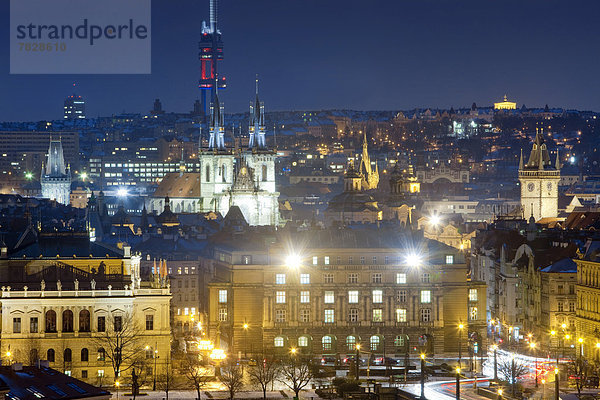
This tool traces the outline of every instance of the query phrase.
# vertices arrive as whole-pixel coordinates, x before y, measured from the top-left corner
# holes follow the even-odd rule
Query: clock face
[[[552,189],[552,184],[553,183],[549,182],[548,181],[547,186],[548,191],[551,191]]]
[[[532,182],[530,182],[527,187],[530,192],[532,192],[535,188],[535,184]]]

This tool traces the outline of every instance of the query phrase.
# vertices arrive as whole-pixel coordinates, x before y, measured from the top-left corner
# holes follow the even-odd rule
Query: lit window
[[[300,277],[300,283],[303,284],[310,284],[310,274],[301,274]]]
[[[308,337],[304,336],[302,336],[298,338],[298,346],[301,347],[308,347],[308,343],[309,343]]]
[[[352,351],[356,350],[356,337],[351,335],[352,336],[347,336],[346,341],[346,343],[348,350]]]
[[[280,336],[274,338],[274,347],[283,347],[284,345],[284,338]]]
[[[312,261],[313,265],[317,265],[318,263],[318,258],[317,256],[313,256],[312,259]]]
[[[477,289],[469,289],[469,301],[473,301],[474,302],[478,301],[478,293]]]
[[[301,291],[300,294],[300,303],[309,303],[310,301],[310,292],[308,291]]]
[[[324,322],[327,323],[334,323],[335,321],[335,316],[334,309],[325,309],[324,312]]]
[[[325,265],[329,265],[330,261],[330,260],[329,256],[325,256],[324,259],[324,263]]]
[[[188,315],[189,313],[189,309],[190,308],[186,307],[184,309],[184,315]]]
[[[276,294],[276,303],[279,304],[285,304],[286,300],[286,292],[284,291],[277,291]]]
[[[373,315],[372,321],[375,322],[382,322],[383,320],[383,310],[381,309],[373,309]]]
[[[454,262],[454,256],[452,255],[446,255],[446,264],[453,264]]]
[[[421,290],[421,303],[431,303],[431,291],[429,290]]]
[[[421,321],[424,322],[430,322],[431,318],[431,310],[429,309],[422,309],[421,312]]]
[[[381,290],[373,290],[372,293],[372,299],[374,304],[381,303],[383,302],[383,291]]]
[[[104,370],[98,370],[97,372],[97,376],[100,377],[104,377],[105,373],[104,374]]]
[[[334,291],[325,291],[324,294],[324,303],[327,304],[333,304],[335,296],[334,295]]]
[[[348,294],[348,303],[353,304],[357,304],[359,301],[359,291],[349,291]]]
[[[275,279],[276,284],[285,284],[286,282],[286,274],[276,274],[276,281]]]
[[[371,276],[372,280],[371,278],[372,283],[381,283],[382,281],[382,274],[380,273],[373,273]]]
[[[275,322],[280,323],[282,323],[286,322],[286,310],[284,309],[279,309],[275,310]]]
[[[478,311],[477,307],[469,307],[469,319],[472,320],[477,320],[478,315]]]
[[[399,284],[406,284],[407,280],[406,277],[406,273],[397,273],[396,276],[396,283]]]
[[[380,337],[378,336],[371,336],[370,341],[370,347],[371,351],[377,351],[379,347],[380,343]]]
[[[407,311],[406,309],[402,309],[398,308],[400,309],[396,309],[396,321],[399,322],[407,322]]]
[[[227,303],[227,290],[219,290],[218,294],[219,302],[220,303]]]
[[[322,342],[323,350],[331,350],[332,348],[332,343],[333,341],[331,336],[325,336],[322,338]]]

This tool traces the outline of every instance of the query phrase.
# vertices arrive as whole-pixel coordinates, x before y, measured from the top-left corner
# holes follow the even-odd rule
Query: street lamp
[[[555,375],[555,400],[560,400],[559,397],[559,370],[558,366],[556,367],[554,371]]]
[[[538,368],[537,353],[535,352],[536,344],[532,342],[529,344],[530,348],[534,354],[535,360],[535,386],[537,389],[538,385]]]
[[[461,369],[462,368],[458,367],[456,369],[456,400],[460,400],[460,375]]]
[[[297,269],[300,268],[301,264],[301,257],[297,254],[291,254],[286,257],[285,262],[286,266],[293,269]]]
[[[462,361],[461,363],[462,355],[462,331],[464,328],[464,324],[460,323],[459,323],[458,327],[459,331],[459,344],[458,342],[459,347],[459,351],[458,358],[459,368],[462,368]]]
[[[578,337],[578,342],[580,346],[580,357],[583,357],[583,345],[584,339],[580,337],[579,339]]]
[[[425,399],[424,391],[425,381],[425,375],[424,371],[425,365],[425,356],[427,356],[423,353],[422,352],[420,356],[421,360],[421,399]]]
[[[503,391],[502,387],[501,389],[500,387],[497,392],[498,394],[498,399],[502,399]]]
[[[359,373],[360,355],[360,347],[361,347],[359,343],[357,343],[356,346],[355,368],[355,374],[357,382],[359,379]]]
[[[492,347],[494,351],[494,380],[496,381],[498,380],[497,357],[497,353],[498,345],[496,344],[495,343]]]
[[[120,383],[117,379],[117,381],[115,381],[115,385],[117,394],[117,400],[119,399],[119,391]]]
[[[248,323],[244,323],[243,325],[244,333],[244,358],[247,359],[247,332],[249,327]]]

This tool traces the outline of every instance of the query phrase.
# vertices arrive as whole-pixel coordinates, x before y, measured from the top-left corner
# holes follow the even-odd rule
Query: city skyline
[[[381,110],[410,109],[417,107],[469,107],[473,101],[480,105],[490,105],[506,94],[520,106],[541,107],[546,105],[587,110],[600,110],[595,94],[599,88],[594,74],[600,58],[591,49],[600,32],[593,24],[594,5],[577,2],[569,5],[529,2],[525,5],[509,2],[493,5],[467,2],[461,7],[448,3],[378,3],[369,7],[360,2],[329,2],[325,5],[312,2],[278,4],[267,1],[237,4],[222,1],[219,10],[219,23],[225,43],[225,59],[220,66],[230,83],[223,96],[227,112],[244,112],[253,93],[255,73],[260,75],[262,96],[269,103],[271,111],[333,109]],[[208,19],[208,1],[198,2],[184,1],[175,5],[162,1],[153,1],[153,62],[151,75],[8,75],[8,48],[0,58],[0,66],[5,72],[0,79],[0,85],[9,95],[0,99],[0,119],[6,121],[61,119],[63,99],[74,91],[85,98],[90,117],[128,112],[149,112],[154,98],[160,98],[166,111],[188,112],[200,95],[196,85],[200,75],[197,48],[202,20]],[[8,1],[0,5],[3,36],[8,33]]]

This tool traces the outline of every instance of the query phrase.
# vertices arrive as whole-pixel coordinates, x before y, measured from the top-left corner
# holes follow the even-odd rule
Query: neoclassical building
[[[136,338],[124,351],[130,354],[136,352],[142,355],[144,374],[160,373],[163,363],[170,351],[170,335],[169,312],[170,290],[165,280],[144,281],[140,278],[140,257],[132,254],[126,244],[120,250],[89,241],[86,233],[59,233],[47,234],[39,232],[36,240],[23,247],[10,249],[2,242],[0,268],[2,324],[0,346],[3,363],[20,362],[26,365],[35,365],[36,360],[48,360],[50,367],[95,385],[113,385],[115,377],[111,363],[111,341],[121,332],[129,338],[133,333]],[[152,360],[154,356],[160,357],[156,372]],[[122,373],[123,380],[127,380],[132,372]]]

